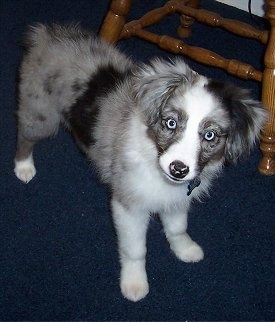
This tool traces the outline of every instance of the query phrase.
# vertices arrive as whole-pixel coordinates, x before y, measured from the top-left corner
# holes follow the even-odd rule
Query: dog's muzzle
[[[172,162],[171,162],[169,166],[169,172],[170,172],[168,176],[170,180],[180,183],[185,181],[184,179],[187,175],[189,172],[189,167],[185,165],[182,161],[176,160]],[[189,181],[188,187],[187,196],[190,196],[193,190],[200,185],[201,181],[200,177],[198,176],[196,176],[193,180]]]

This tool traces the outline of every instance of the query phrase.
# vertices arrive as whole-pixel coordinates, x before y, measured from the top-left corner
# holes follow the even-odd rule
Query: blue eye
[[[209,132],[206,132],[204,136],[205,140],[210,141],[212,141],[215,137],[215,132],[211,131],[207,131]]]
[[[173,118],[169,118],[171,119],[166,120],[165,125],[166,123],[167,128],[172,130],[176,129],[177,125],[177,123]]]

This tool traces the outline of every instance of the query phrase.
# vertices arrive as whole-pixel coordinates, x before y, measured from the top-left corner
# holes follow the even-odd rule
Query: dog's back
[[[57,132],[59,125],[63,123],[74,132],[78,141],[83,148],[89,144],[88,129],[92,122],[91,113],[96,114],[93,98],[106,94],[110,87],[115,87],[117,79],[122,79],[122,74],[132,66],[132,62],[116,49],[97,37],[93,33],[83,30],[78,25],[64,26],[54,25],[50,26],[39,24],[27,32],[25,39],[25,51],[20,70],[18,121],[18,132],[15,174],[23,181],[28,182],[36,173],[33,163],[32,154],[33,145],[42,139],[52,136]],[[89,92],[87,97],[86,92]]]
[[[35,100],[42,99],[38,102],[43,105],[50,105],[52,109],[56,109],[60,111],[64,111],[74,103],[77,98],[84,92],[87,87],[87,83],[98,70],[99,66],[112,66],[117,70],[122,72],[130,66],[131,62],[125,56],[90,32],[84,31],[77,26],[71,26],[65,27],[57,25],[48,26],[42,25],[37,25],[36,27],[32,27],[27,34],[25,39],[26,51],[21,68],[20,99],[20,110],[24,109],[25,104],[28,110],[33,103],[33,93],[36,93]]]
[[[50,26],[40,25],[31,28],[25,36],[25,51],[20,71],[18,122],[18,145],[16,161],[24,160],[30,156],[33,144],[40,140],[54,135],[58,130],[60,123],[63,123],[74,132],[77,140],[82,148],[88,147],[93,140],[89,129],[94,120],[98,106],[95,102],[96,98],[103,96],[123,78],[123,74],[131,68],[132,62],[121,53],[90,32],[84,30],[75,25],[65,27],[54,24]],[[17,170],[17,175],[24,181],[29,181],[34,174],[20,174]],[[23,138],[27,139],[28,143],[22,144]]]

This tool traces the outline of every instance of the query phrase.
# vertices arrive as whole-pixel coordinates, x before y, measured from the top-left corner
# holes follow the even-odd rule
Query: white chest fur
[[[130,201],[139,203],[144,207],[156,212],[167,208],[176,207],[184,203],[189,203],[191,197],[187,197],[187,189],[188,183],[176,184],[169,181],[162,172],[163,172],[160,166],[156,147],[153,141],[148,136],[146,132],[147,129],[145,125],[135,120],[132,125],[132,130],[121,151],[123,163],[123,173],[120,179],[120,188],[123,188],[124,198],[126,194]]]

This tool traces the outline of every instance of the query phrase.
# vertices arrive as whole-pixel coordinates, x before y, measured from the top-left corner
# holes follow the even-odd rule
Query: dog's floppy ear
[[[176,89],[190,81],[190,79],[194,78],[196,74],[182,61],[178,60],[174,62],[170,62],[159,59],[155,59],[149,64],[144,64],[138,67],[134,74],[134,87],[133,87],[135,99],[137,100],[137,104],[141,107],[146,117],[148,125],[151,125],[156,123],[167,101]]]
[[[259,137],[261,129],[262,130],[267,119],[267,111],[265,110],[260,102],[252,99],[248,90],[242,89],[232,84],[225,84],[212,81],[206,86],[220,98],[221,102],[228,113],[230,120],[230,126],[225,148],[225,160],[231,162],[235,162],[240,158],[248,154],[256,141]]]

